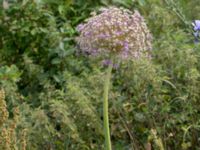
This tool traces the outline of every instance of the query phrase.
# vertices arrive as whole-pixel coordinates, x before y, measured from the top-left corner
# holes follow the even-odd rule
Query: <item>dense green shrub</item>
[[[74,27],[89,16],[91,12],[102,6],[113,5],[126,7],[132,10],[138,9],[145,18],[154,38],[153,56],[151,62],[145,60],[139,61],[131,61],[127,64],[121,64],[118,69],[113,70],[112,85],[109,100],[109,104],[112,143],[115,150],[134,149],[145,149],[146,146],[150,146],[154,149],[159,149],[159,141],[165,149],[199,149],[199,124],[200,110],[199,106],[200,88],[199,44],[194,44],[190,24],[193,19],[199,19],[199,14],[195,12],[200,8],[197,0],[187,2],[183,0],[178,2],[170,0],[140,0],[136,1],[126,0],[99,0],[95,1],[89,0],[83,1],[61,0],[57,1],[45,0],[17,0],[9,2],[9,7],[5,9],[5,4],[0,6],[0,87],[5,89],[7,107],[11,120],[14,116],[12,108],[19,107],[19,119],[16,130],[19,136],[22,129],[26,128],[27,140],[27,149],[33,150],[48,149],[70,149],[74,150],[103,149],[104,144],[102,124],[102,93],[103,79],[105,68],[94,60],[89,60],[77,53],[78,48],[74,40],[78,36]]]

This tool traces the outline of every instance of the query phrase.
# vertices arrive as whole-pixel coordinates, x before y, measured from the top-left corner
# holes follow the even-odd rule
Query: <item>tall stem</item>
[[[105,77],[104,91],[103,100],[104,98],[103,103],[103,108],[104,128],[105,140],[105,144],[106,150],[110,150],[112,149],[111,146],[110,132],[109,125],[108,104],[108,99],[109,89],[111,77],[112,68],[112,64],[110,64],[107,70],[106,79]]]

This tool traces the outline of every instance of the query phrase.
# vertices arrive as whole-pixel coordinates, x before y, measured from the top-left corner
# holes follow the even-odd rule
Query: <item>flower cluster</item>
[[[200,28],[200,20],[195,20],[193,24],[194,35],[195,37],[195,42],[198,42],[199,40],[200,34],[199,36]]]
[[[100,13],[97,15],[93,12],[93,16],[86,20],[87,23],[78,25],[77,30],[80,34],[78,38],[77,37],[77,42],[81,50],[84,54],[88,54],[94,56],[116,56],[120,58],[140,58],[141,56],[150,57],[150,51],[152,47],[151,43],[152,37],[145,23],[143,18],[138,11],[132,12],[126,9],[113,7],[105,8],[100,9]]]

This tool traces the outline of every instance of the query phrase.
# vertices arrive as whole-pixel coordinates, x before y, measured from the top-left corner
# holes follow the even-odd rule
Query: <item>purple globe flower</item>
[[[95,49],[95,56],[104,56],[105,59],[112,57],[123,59],[128,59],[145,57],[150,58],[149,56],[152,48],[151,41],[152,43],[152,36],[149,31],[143,18],[138,11],[132,12],[126,9],[113,7],[106,8],[100,9],[99,14],[94,13],[91,17],[87,19],[85,23],[78,25],[77,30],[79,32],[79,36],[77,38],[77,42],[79,46],[81,51],[85,54],[85,53],[90,54],[92,57]]]

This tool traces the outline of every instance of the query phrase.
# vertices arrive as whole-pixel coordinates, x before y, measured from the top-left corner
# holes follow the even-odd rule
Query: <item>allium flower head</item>
[[[145,23],[143,18],[138,11],[132,12],[126,9],[113,7],[105,8],[100,9],[100,13],[96,15],[93,12],[93,16],[86,20],[86,23],[77,26],[77,30],[80,34],[78,38],[77,37],[77,42],[82,52],[94,56],[116,56],[120,58],[140,58],[141,56],[150,57],[150,51],[152,47],[151,43],[152,37]]]

